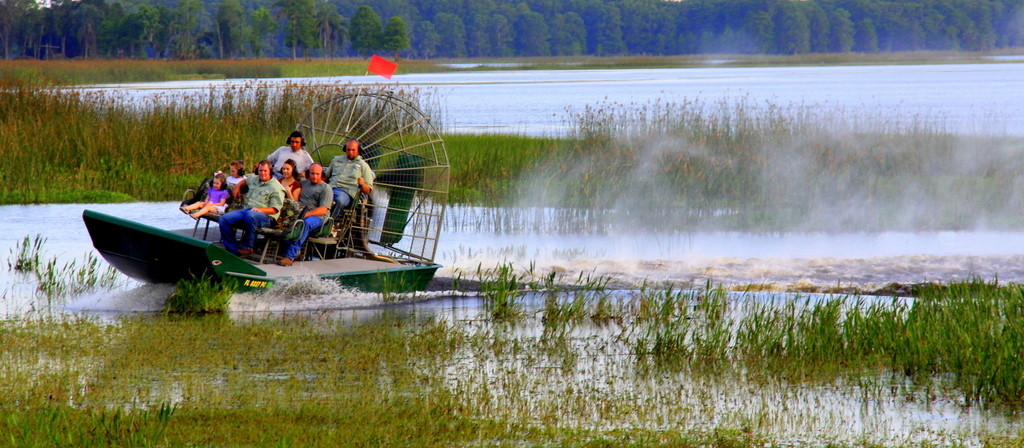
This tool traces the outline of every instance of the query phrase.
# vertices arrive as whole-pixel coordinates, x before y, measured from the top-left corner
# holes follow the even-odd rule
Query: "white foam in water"
[[[387,303],[383,294],[366,292],[342,286],[332,280],[310,276],[280,281],[268,290],[234,294],[229,304],[229,312],[279,312],[302,311],[319,311],[373,307],[393,303],[408,303],[427,300],[451,294],[451,292],[422,292],[389,295]]]
[[[441,263],[445,265],[438,275],[472,277],[478,269],[488,269],[508,262],[523,271],[532,265],[534,273],[542,275],[552,271],[562,273],[566,279],[573,279],[581,273],[602,275],[624,284],[635,284],[642,281],[681,284],[701,284],[708,280],[728,286],[756,284],[772,285],[780,289],[815,287],[853,286],[868,289],[894,283],[950,282],[972,278],[1024,283],[1024,256],[1015,253],[1024,243],[1021,234],[997,232],[923,232],[919,233],[761,235],[730,233],[680,235],[619,235],[578,237],[524,236],[489,235],[452,250],[441,250]]]
[[[86,293],[76,297],[63,308],[69,311],[96,312],[117,312],[121,313],[140,312],[154,312],[162,309],[167,297],[174,291],[174,285],[166,284],[143,284],[133,288]]]

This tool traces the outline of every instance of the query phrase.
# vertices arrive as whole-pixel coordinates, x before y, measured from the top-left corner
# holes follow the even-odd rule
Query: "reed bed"
[[[9,184],[18,186],[0,193],[0,203],[88,202],[99,197],[128,197],[140,200],[167,200],[180,198],[183,191],[196,185],[215,170],[225,170],[230,161],[240,159],[253,164],[281,144],[282,138],[313,105],[354,87],[296,84],[274,85],[256,82],[246,85],[211,89],[170,98],[159,96],[144,100],[132,99],[126,95],[103,91],[40,87],[17,83],[0,86],[0,136],[16,143],[5,147],[0,168]]]
[[[52,85],[69,85],[168,81],[189,79],[260,78],[346,76],[365,75],[368,62],[360,57],[330,60],[323,59],[309,60],[260,59],[168,61],[148,60],[73,60],[51,61],[24,60],[6,61],[0,67],[0,80],[28,82],[33,84]],[[440,72],[450,69],[428,61],[401,61],[398,73]]]
[[[81,260],[62,257],[46,257],[43,250],[46,239],[40,235],[25,237],[12,248],[6,263],[9,271],[33,277],[39,293],[51,304],[55,301],[99,289],[112,289],[124,284],[125,278],[112,267],[90,252]]]
[[[453,444],[549,446],[698,446],[745,447],[786,445],[871,446],[1013,446],[1021,441],[1012,424],[1006,433],[975,423],[959,429],[917,429],[910,435],[885,426],[852,433],[849,423],[867,418],[877,406],[938,408],[951,401],[956,414],[1007,415],[1022,406],[1012,380],[1023,375],[1013,366],[1023,288],[978,281],[935,287],[915,299],[827,296],[789,297],[728,293],[715,286],[686,291],[650,285],[634,291],[607,291],[590,278],[551,289],[570,293],[547,295],[543,287],[560,284],[559,276],[494,271],[482,278],[528,286],[518,319],[486,313],[474,319],[421,318],[383,311],[349,319],[326,313],[287,316],[167,315],[125,317],[110,323],[82,317],[19,318],[0,321],[0,406],[6,410],[0,429],[15,447],[59,443],[89,446],[132,445],[224,445],[269,446],[327,444],[449,446]],[[598,321],[601,306],[618,318]]]
[[[498,163],[492,170],[508,188],[497,190],[492,198],[519,209],[503,210],[483,223],[501,229],[509,222],[521,222],[558,231],[557,222],[567,222],[563,230],[593,229],[602,232],[643,229],[658,231],[727,230],[760,231],[848,231],[965,229],[978,225],[1009,229],[1024,224],[1017,210],[1024,206],[1024,197],[1017,193],[1024,162],[1024,140],[1006,136],[960,135],[947,131],[943,122],[912,116],[905,117],[894,111],[867,116],[808,105],[782,105],[739,98],[708,103],[697,100],[657,101],[646,104],[596,104],[570,112],[570,135],[539,153],[536,162],[522,169],[510,163]],[[544,207],[558,211],[542,222],[535,219]]]

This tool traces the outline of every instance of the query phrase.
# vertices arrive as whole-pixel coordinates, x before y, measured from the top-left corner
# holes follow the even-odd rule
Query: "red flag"
[[[374,54],[371,58],[367,71],[381,76],[389,80],[390,80],[397,68],[398,65]]]

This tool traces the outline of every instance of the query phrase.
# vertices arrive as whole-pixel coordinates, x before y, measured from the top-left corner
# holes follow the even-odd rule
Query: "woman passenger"
[[[297,175],[297,166],[295,162],[289,159],[284,161],[280,171],[282,177],[278,180],[285,189],[287,198],[297,201],[299,200],[301,189],[301,184]]]

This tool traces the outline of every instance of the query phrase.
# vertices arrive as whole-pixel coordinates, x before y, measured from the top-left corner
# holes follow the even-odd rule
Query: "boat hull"
[[[215,281],[230,281],[238,292],[244,292],[269,288],[279,281],[297,277],[314,276],[335,281],[341,285],[371,292],[408,292],[426,289],[440,265],[431,263],[396,264],[354,259],[343,259],[296,262],[294,267],[285,268],[274,265],[254,265],[230,253],[212,242],[202,240],[90,210],[85,210],[83,218],[94,246],[105,260],[125,275],[144,283],[175,283],[180,280],[206,276]]]
[[[144,283],[174,283],[180,280],[205,276],[217,280],[223,280],[228,272],[233,272],[259,276],[266,275],[264,271],[248,263],[213,243],[192,238],[136,222],[85,209],[82,216],[94,246],[104,259],[125,275]]]

